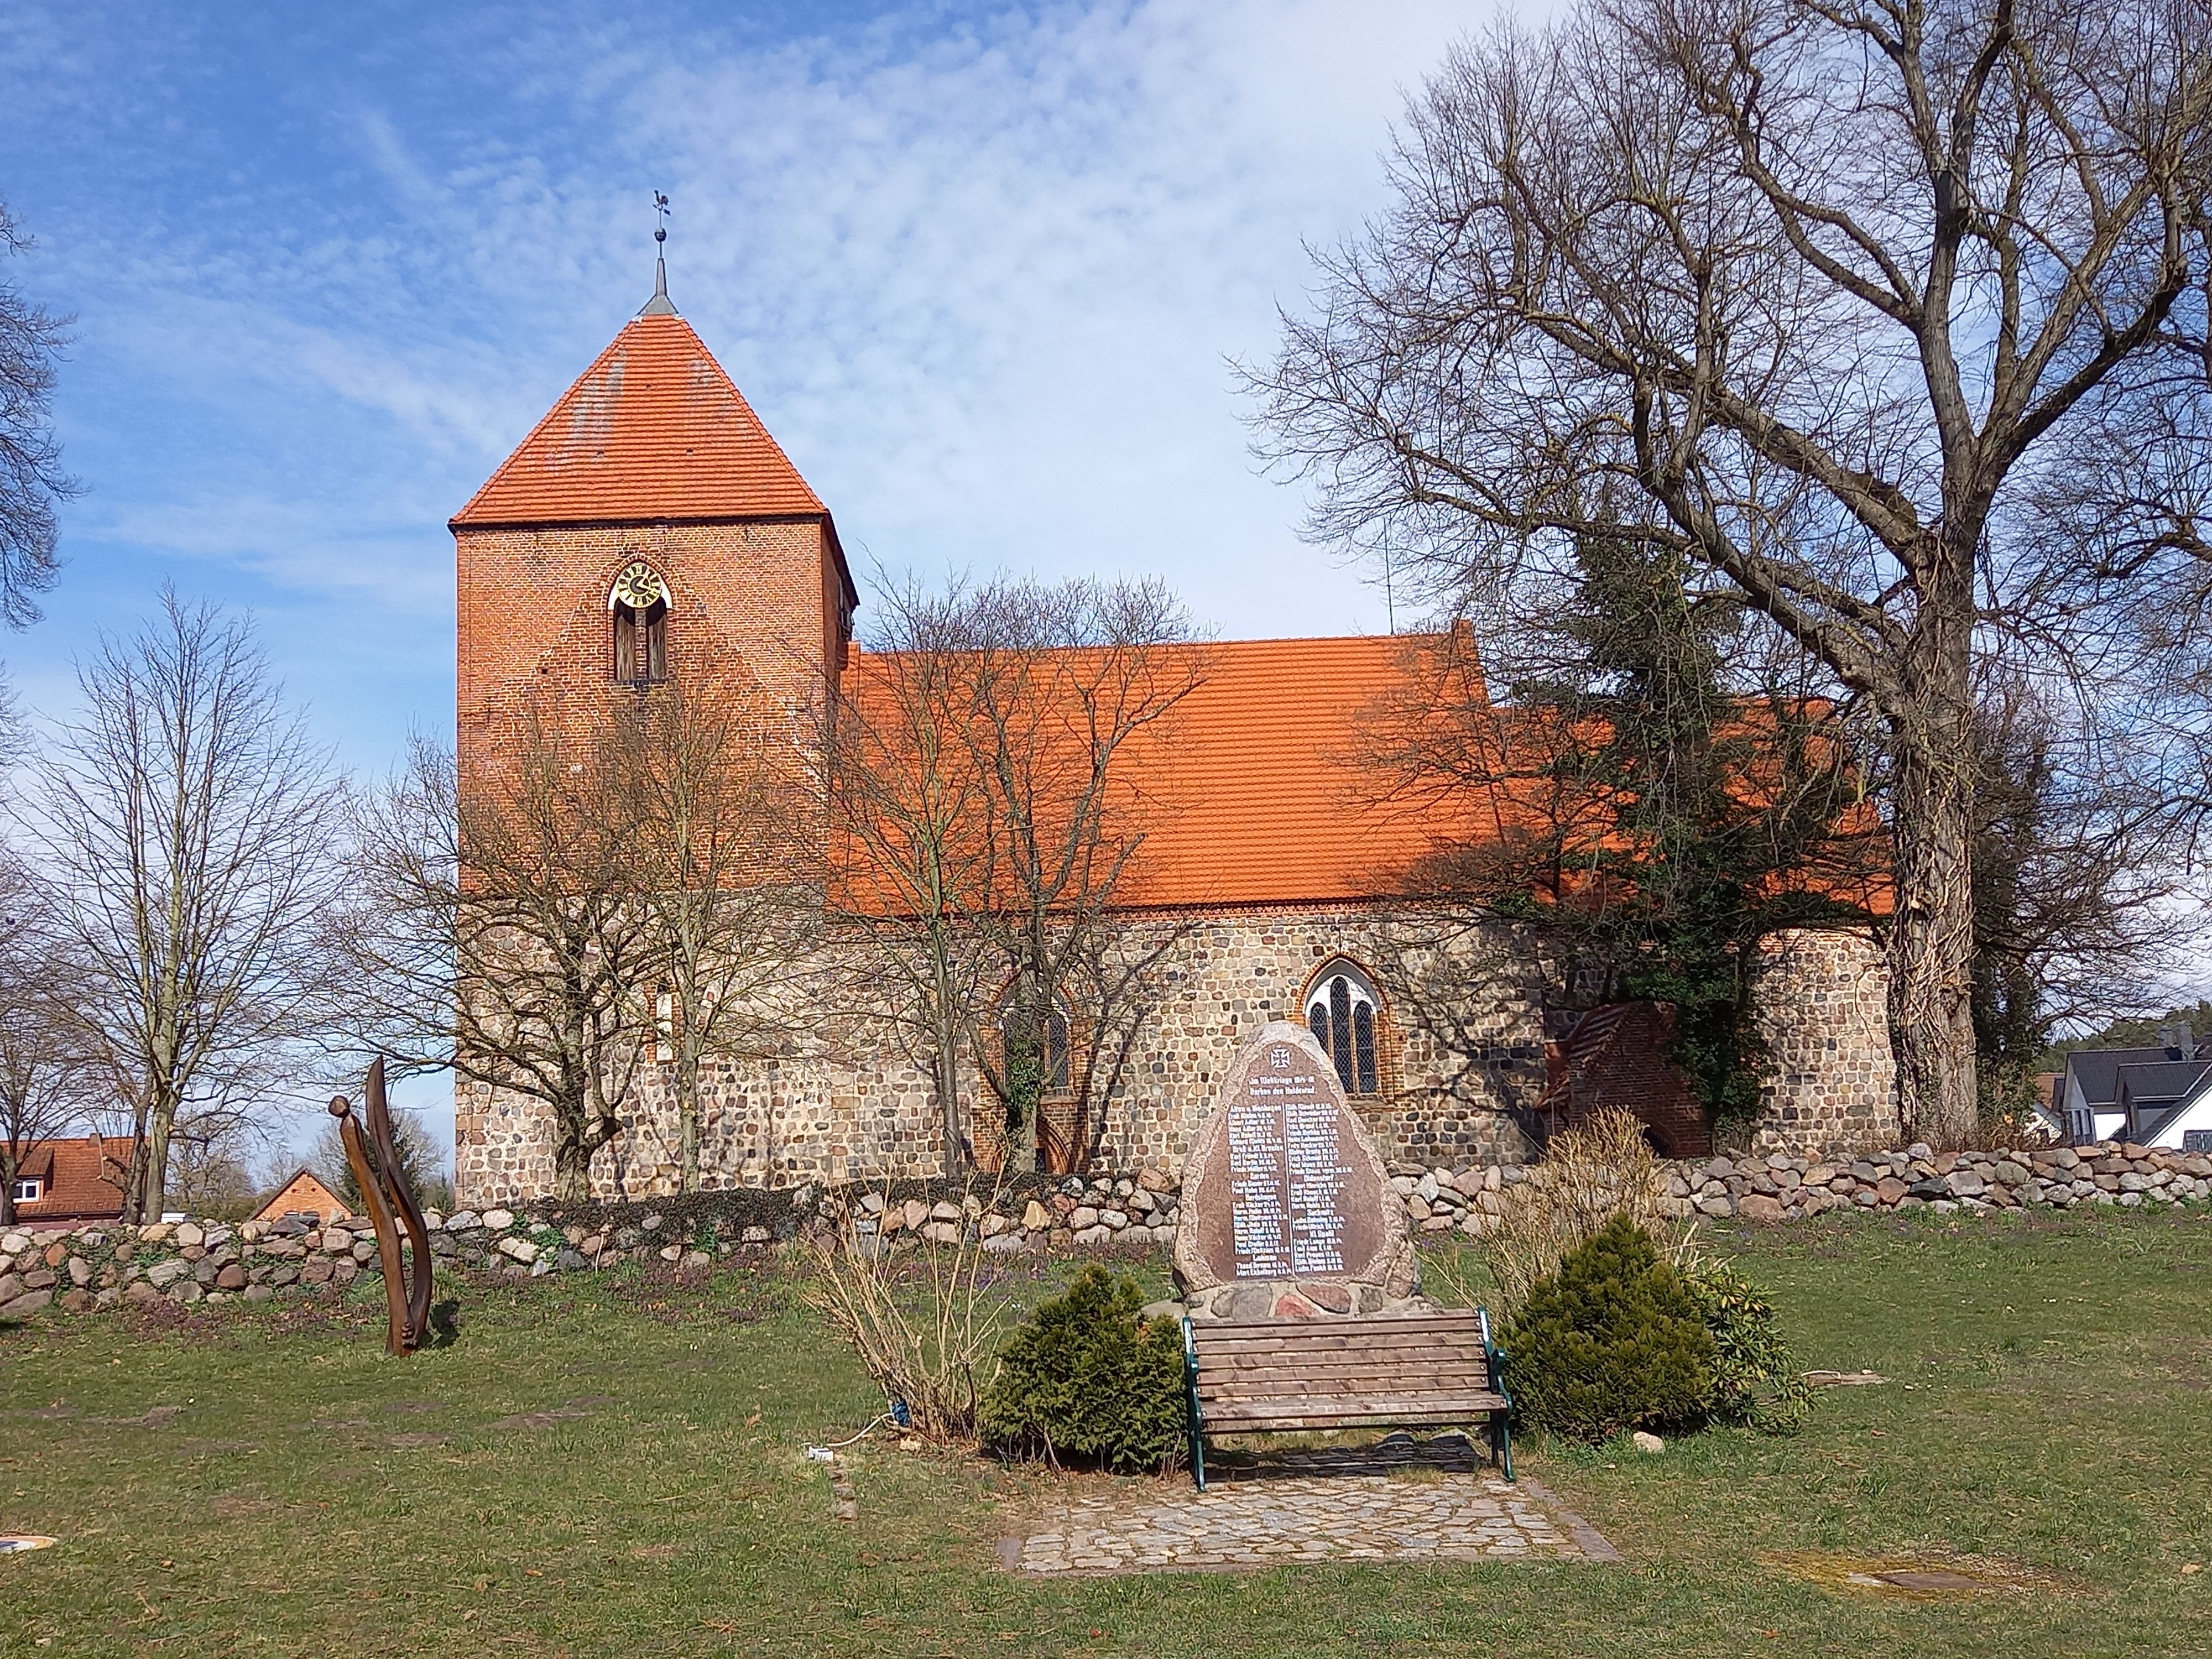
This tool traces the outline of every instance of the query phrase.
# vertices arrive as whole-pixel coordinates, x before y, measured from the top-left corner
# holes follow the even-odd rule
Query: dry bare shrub
[[[1614,1214],[1622,1214],[1659,1243],[1661,1188],[1660,1162],[1645,1139],[1639,1122],[1626,1111],[1607,1108],[1551,1138],[1543,1163],[1529,1167],[1526,1180],[1506,1190],[1498,1224],[1487,1238],[1486,1253],[1504,1313],[1517,1310],[1535,1284],[1553,1275],[1565,1257],[1601,1231]]]
[[[849,1212],[833,1235],[811,1243],[815,1276],[802,1297],[849,1341],[867,1372],[890,1401],[906,1403],[914,1433],[941,1444],[973,1448],[977,1443],[976,1419],[981,1399],[994,1377],[1008,1309],[1005,1297],[989,1291],[980,1242],[963,1226],[958,1242],[898,1255],[878,1235],[862,1236]]]

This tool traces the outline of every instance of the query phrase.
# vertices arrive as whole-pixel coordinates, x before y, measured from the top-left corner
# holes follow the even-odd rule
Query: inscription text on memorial
[[[1308,1053],[1286,1042],[1269,1044],[1262,1064],[1249,1073],[1243,1097],[1226,1106],[1235,1276],[1240,1279],[1339,1275],[1346,1270],[1344,1194],[1351,1173],[1339,1140],[1339,1107],[1328,1095]]]

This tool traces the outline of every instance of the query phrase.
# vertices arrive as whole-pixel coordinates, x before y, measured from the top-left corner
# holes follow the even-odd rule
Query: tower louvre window
[[[610,592],[608,600],[613,630],[613,678],[622,684],[641,684],[662,682],[667,678],[666,621],[670,606],[667,585],[645,560],[633,562],[617,577]]]

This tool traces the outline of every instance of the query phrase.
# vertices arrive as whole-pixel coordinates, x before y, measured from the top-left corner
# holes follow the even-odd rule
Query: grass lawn
[[[403,1361],[381,1353],[381,1301],[40,1320],[0,1329],[0,1528],[55,1534],[58,1547],[0,1559],[0,1656],[281,1655],[1130,1654],[2199,1654],[2212,1650],[2212,1218],[2199,1212],[1944,1223],[1841,1218],[1726,1241],[1776,1296],[1807,1365],[1880,1370],[1891,1386],[1825,1390],[1805,1433],[1783,1441],[1715,1432],[1649,1458],[1528,1446],[1522,1462],[1621,1549],[1622,1565],[1305,1566],[1278,1572],[1023,1583],[994,1568],[994,1540],[1077,1479],[866,1444],[850,1455],[858,1522],[834,1520],[830,1477],[801,1448],[858,1428],[880,1403],[773,1269],[719,1273],[702,1293],[586,1274],[514,1287],[457,1283],[459,1340]],[[1805,1552],[1985,1557],[2035,1574],[2027,1589],[1917,1603],[1822,1589],[1782,1562]]]

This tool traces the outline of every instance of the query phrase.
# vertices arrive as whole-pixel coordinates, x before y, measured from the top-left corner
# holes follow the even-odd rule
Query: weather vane
[[[667,233],[666,222],[670,216],[669,198],[656,189],[653,193],[657,222],[653,237],[657,245],[654,293],[639,315],[673,315],[676,311],[667,296],[665,252]]]

